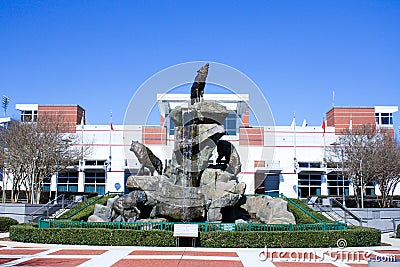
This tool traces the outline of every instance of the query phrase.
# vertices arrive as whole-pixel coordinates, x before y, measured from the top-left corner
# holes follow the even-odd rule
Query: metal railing
[[[348,224],[355,225],[349,221],[347,221],[346,213],[343,214],[345,215],[342,215],[334,210],[332,209],[332,205],[330,205],[328,209],[326,208],[325,208],[318,203],[316,202],[314,202],[311,204],[313,208],[317,208],[315,209],[327,217],[328,217],[334,221],[338,222],[343,221]]]
[[[345,215],[344,215],[346,219],[346,215],[348,215],[354,219],[355,220],[359,222],[360,226],[362,226],[362,222],[363,223],[367,222],[361,218],[357,216],[345,207],[340,202],[333,198],[332,197],[332,202],[336,204],[343,212],[344,210]]]
[[[108,192],[105,194],[94,198],[90,201],[89,201],[84,205],[75,211],[71,214],[63,218],[64,219],[68,219],[72,218],[72,217],[88,207],[92,205],[96,202],[105,197],[111,194],[115,194],[112,192]]]
[[[31,219],[30,221],[32,222],[34,221],[34,217],[38,217],[43,216],[43,212],[40,212],[46,210],[46,217],[48,218],[50,215],[50,209],[56,206],[58,206],[57,202],[60,198],[62,203],[61,205],[64,206],[64,199],[65,195],[63,194],[59,196],[53,200],[51,200],[43,206],[34,211],[27,215],[32,218]]]
[[[198,228],[200,232],[221,231],[238,231],[242,232],[251,231],[310,231],[308,230],[316,231],[320,230],[324,231],[329,230],[344,230],[348,228],[345,223],[327,223],[305,224],[271,224],[249,223],[213,223],[205,222],[203,223],[186,223],[189,224],[198,224]],[[60,220],[40,219],[38,222],[38,228],[92,228],[115,229],[144,230],[160,230],[173,231],[174,224],[181,224],[183,223],[165,222],[95,222],[73,221]]]
[[[312,218],[315,222],[320,223],[322,223],[322,220],[319,219],[312,214],[308,211],[305,209],[300,205],[291,199],[286,197],[285,195],[281,194],[280,193],[280,197],[284,199],[294,205],[304,213]]]

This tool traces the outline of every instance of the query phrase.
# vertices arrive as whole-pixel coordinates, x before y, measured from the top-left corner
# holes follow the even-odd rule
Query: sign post
[[[195,247],[196,241],[197,236],[198,238],[198,224],[174,224],[174,237],[176,237],[176,246],[179,247],[179,238],[183,237],[184,238],[192,238],[192,247]]]

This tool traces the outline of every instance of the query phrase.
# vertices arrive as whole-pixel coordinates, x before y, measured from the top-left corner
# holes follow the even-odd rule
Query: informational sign
[[[198,224],[174,224],[174,237],[198,237]]]
[[[220,230],[225,231],[235,231],[236,229],[236,225],[233,223],[221,223],[220,226]]]

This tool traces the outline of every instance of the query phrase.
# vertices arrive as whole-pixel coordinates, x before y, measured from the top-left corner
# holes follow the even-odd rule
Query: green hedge
[[[381,234],[379,230],[370,228],[360,227],[351,227],[347,230],[329,231],[311,231],[263,232],[259,231],[249,232],[227,232],[217,231],[204,233],[200,232],[198,243],[203,247],[242,248],[287,247],[335,247],[338,239],[343,238],[347,241],[348,246],[376,246],[380,245],[381,239]],[[10,239],[13,241],[39,243],[90,245],[158,246],[169,247],[175,246],[175,239],[172,231],[154,230],[150,231],[146,230],[91,229],[48,228],[44,229],[37,228],[37,225],[27,224],[21,224],[10,227]]]
[[[397,225],[396,232],[396,238],[400,238],[400,225]]]
[[[287,204],[288,211],[292,212],[295,218],[297,224],[311,224],[316,223],[314,219],[305,213],[297,207],[288,201]],[[309,207],[308,206],[304,201],[297,199],[290,199],[299,205],[310,213],[315,217],[323,222],[327,222],[332,223],[333,221],[329,219],[320,213],[315,211]]]
[[[18,223],[18,221],[12,218],[6,217],[0,217],[0,232],[9,232],[9,229],[11,225],[17,225]]]

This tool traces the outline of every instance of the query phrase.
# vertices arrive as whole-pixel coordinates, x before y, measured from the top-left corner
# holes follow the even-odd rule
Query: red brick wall
[[[240,128],[239,138],[239,145],[256,146],[263,146],[264,144],[264,129],[262,128]]]
[[[40,106],[39,104],[38,111],[38,121],[45,120],[50,122],[54,122],[61,126],[64,132],[71,133],[76,132],[76,125],[80,124],[81,120],[84,115],[84,109],[77,105],[52,105]]]
[[[164,127],[155,127],[143,126],[142,129],[142,143],[145,144],[149,145],[154,144],[166,144],[166,128]]]
[[[263,160],[255,160],[254,163],[254,167],[265,167],[265,161]]]
[[[349,128],[351,119],[352,123],[352,128],[354,129],[362,126],[368,124],[375,125],[375,111],[373,107],[335,107],[330,110],[326,113],[327,121],[327,126],[335,126],[335,134],[341,134],[345,132]]]

